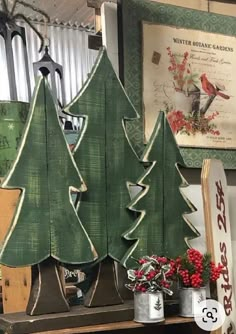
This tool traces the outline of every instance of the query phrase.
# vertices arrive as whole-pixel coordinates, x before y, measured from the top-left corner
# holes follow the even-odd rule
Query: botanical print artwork
[[[200,109],[200,90],[197,86],[199,78],[199,73],[192,73],[191,64],[189,61],[189,53],[185,51],[181,61],[180,57],[176,57],[172,52],[170,47],[168,47],[167,52],[170,59],[170,65],[167,70],[172,74],[174,87],[175,91],[185,95],[186,97],[190,97],[189,102],[189,108],[190,106],[189,114],[185,114],[184,110],[179,110],[167,108],[167,117],[173,132],[176,134],[179,133],[184,133],[188,135],[193,135],[198,132],[205,134],[210,133],[215,136],[219,136],[220,132],[213,120],[219,115],[218,111],[212,113],[206,116],[206,113],[210,105],[215,97],[220,94],[224,99],[229,99],[229,96],[222,93],[213,86],[208,80],[205,73],[201,74],[200,77],[202,84],[202,89],[206,92],[209,97],[206,101],[205,105]]]
[[[145,133],[146,141],[150,138],[155,122],[160,110],[164,110],[172,130],[176,137],[178,145],[194,147],[227,148],[236,148],[236,134],[234,130],[236,122],[235,99],[234,92],[236,88],[233,73],[236,73],[236,65],[234,60],[236,49],[236,38],[199,31],[155,24],[144,22],[143,27],[143,96]]]

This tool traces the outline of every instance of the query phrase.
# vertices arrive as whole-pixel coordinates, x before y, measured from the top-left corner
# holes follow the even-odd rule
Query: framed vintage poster
[[[216,158],[222,160],[226,169],[236,169],[236,163],[236,91],[236,27],[236,19],[232,17],[149,1],[130,0],[121,2],[123,41],[123,70],[125,88],[141,117],[141,121],[138,127],[130,129],[131,137],[139,138],[141,151],[141,144],[148,140],[153,129],[160,110],[165,110],[185,162],[188,167],[201,167],[204,158]]]

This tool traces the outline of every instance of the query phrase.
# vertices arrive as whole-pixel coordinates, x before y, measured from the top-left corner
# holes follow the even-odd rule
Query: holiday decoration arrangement
[[[189,317],[193,317],[197,308],[193,303],[198,303],[206,299],[206,288],[207,284],[216,282],[219,278],[222,272],[223,266],[220,264],[215,264],[211,259],[211,254],[207,253],[203,254],[199,251],[195,249],[188,249],[187,252],[173,259],[167,257],[154,255],[150,256],[144,256],[138,260],[136,269],[131,269],[127,270],[128,279],[132,282],[125,285],[127,288],[134,292],[134,312],[135,310],[134,321],[146,323],[164,321],[164,301],[163,294],[173,295],[171,287],[176,281],[179,289],[179,307],[181,316]],[[157,303],[159,306],[157,309]]]

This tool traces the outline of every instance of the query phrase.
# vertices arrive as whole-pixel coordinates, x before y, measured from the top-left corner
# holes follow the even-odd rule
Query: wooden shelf
[[[16,325],[22,328],[22,324],[28,321],[29,324],[35,323],[32,327],[32,332],[27,330],[27,333],[42,334],[73,334],[100,333],[106,334],[110,333],[119,334],[168,334],[172,333],[193,334],[207,333],[198,328],[193,318],[187,318],[176,316],[167,316],[164,322],[148,324],[141,324],[127,319],[132,319],[133,316],[132,305],[128,303],[122,312],[123,306],[107,307],[98,308],[99,312],[98,317],[92,318],[93,309],[88,309],[78,306],[72,308],[72,312],[54,315],[53,314],[44,316],[32,317],[27,316],[23,313],[9,314],[0,316],[0,330],[4,331],[0,333],[26,333],[25,330],[18,332]],[[61,322],[62,318],[67,319],[71,317],[71,320],[66,320],[68,328],[47,330],[50,326],[47,326],[47,322],[50,322],[50,318],[54,318],[55,323]],[[69,285],[65,287],[67,296],[74,295],[76,292],[76,286]],[[83,313],[90,318],[84,322],[82,319],[81,326],[78,327],[78,317],[83,319]],[[43,321],[44,318],[46,322],[44,329],[36,324],[37,322]],[[89,325],[89,323],[93,323],[94,319],[99,323],[96,325]],[[77,327],[71,328],[71,322]],[[114,311],[118,312],[113,316]],[[114,321],[109,324],[108,321]],[[12,331],[8,332],[10,327]],[[53,327],[57,329],[61,327]],[[5,323],[3,327],[1,325]],[[107,322],[103,324],[102,322]]]
[[[4,334],[63,334],[101,333],[108,334],[112,333],[117,334],[167,334],[177,333],[186,334],[199,334],[205,332],[198,328],[193,318],[187,318],[176,316],[167,316],[164,322],[147,324],[136,323],[132,320],[134,316],[133,311],[133,304],[131,301],[120,305],[109,306],[93,308],[86,308],[82,306],[76,306],[72,307],[70,312],[41,315],[42,316],[29,316],[24,313],[16,313],[0,315],[0,332]]]
[[[68,329],[39,332],[34,333],[37,334],[79,334],[86,333],[107,332],[115,331],[119,330],[141,328],[154,327],[166,325],[174,325],[179,324],[194,323],[194,319],[192,318],[187,318],[179,317],[173,316],[175,317],[170,317],[168,318],[163,322],[155,324],[149,324],[147,325],[139,323],[132,321],[126,321],[122,322],[110,323],[93,326],[87,326],[75,328]]]

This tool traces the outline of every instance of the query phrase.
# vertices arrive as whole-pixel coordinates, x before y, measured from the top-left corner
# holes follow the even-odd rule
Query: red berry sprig
[[[224,266],[220,264],[219,263],[217,267],[214,262],[210,262],[210,280],[213,282],[215,282],[220,276],[222,272],[222,270],[224,267]]]
[[[170,283],[168,281],[164,280],[163,279],[160,283],[161,286],[168,289],[169,287],[170,289]]]
[[[191,286],[194,288],[200,288],[202,285],[203,281],[201,277],[201,274],[200,273],[196,273],[192,275],[191,276],[190,278],[191,282]]]
[[[222,272],[223,266],[219,263],[217,267],[213,261],[212,263],[210,254],[203,254],[195,249],[190,249],[182,256],[177,258],[175,262],[177,273],[177,275],[184,287],[188,287],[199,288],[205,285],[210,281],[213,282],[217,280]]]
[[[143,258],[142,258],[138,260],[138,263],[141,265],[148,262],[147,261],[147,260]]]
[[[169,263],[170,264],[170,268],[168,272],[167,272],[165,276],[167,277],[165,278],[170,278],[174,277],[174,276],[176,273],[176,265],[175,261],[171,259]]]

